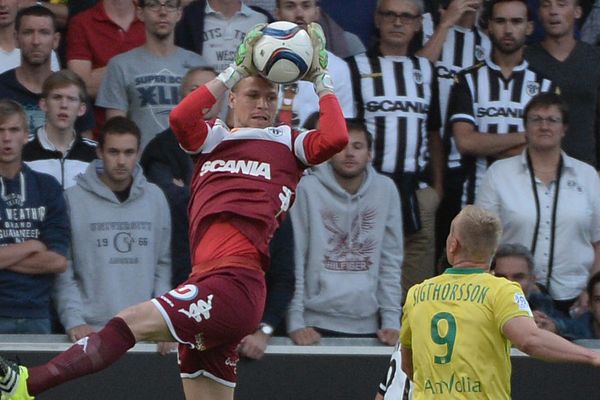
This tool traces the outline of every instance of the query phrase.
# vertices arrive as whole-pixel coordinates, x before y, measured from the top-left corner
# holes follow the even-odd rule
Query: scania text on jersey
[[[384,100],[382,101],[371,101],[367,102],[365,107],[368,112],[378,112],[376,111],[393,112],[397,111],[406,112],[413,112],[425,114],[427,113],[429,106],[423,102],[413,101],[398,101]]]
[[[270,163],[262,162],[251,160],[215,160],[213,161],[206,161],[202,166],[200,172],[200,176],[204,176],[207,172],[220,172],[239,173],[256,177],[261,176],[270,181],[271,179]]]
[[[488,117],[502,117],[523,118],[523,113],[524,113],[523,109],[519,108],[505,107],[479,107],[477,110],[477,118]]]

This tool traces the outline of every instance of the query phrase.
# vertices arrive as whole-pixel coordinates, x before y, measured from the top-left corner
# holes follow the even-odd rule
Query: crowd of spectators
[[[74,341],[102,327],[120,309],[168,291],[186,279],[191,267],[187,229],[192,160],[179,146],[168,124],[169,113],[185,95],[212,79],[232,62],[238,45],[253,25],[282,19],[301,25],[319,21],[327,36],[329,68],[351,137],[347,148],[326,163],[310,169],[300,182],[291,216],[272,240],[267,304],[261,325],[238,348],[247,357],[261,358],[272,334],[288,334],[297,345],[315,344],[323,336],[376,337],[388,346],[397,342],[403,296],[410,287],[444,271],[444,246],[450,222],[465,205],[475,203],[498,214],[504,226],[503,244],[494,263],[496,274],[519,282],[534,306],[537,325],[572,339],[600,336],[600,207],[599,154],[600,6],[587,0],[493,0],[404,0],[350,1],[342,8],[333,0],[136,0],[38,1],[0,0],[0,329],[0,333],[33,333],[66,332]],[[318,98],[309,81],[280,86],[277,123],[310,130],[318,125]],[[231,119],[226,102],[204,112],[205,119]]]

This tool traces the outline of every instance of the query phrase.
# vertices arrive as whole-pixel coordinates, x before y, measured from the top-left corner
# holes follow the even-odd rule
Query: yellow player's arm
[[[600,354],[593,350],[576,345],[559,336],[548,331],[538,328],[532,317],[519,316],[511,319],[504,324],[503,329],[504,335],[520,350],[531,356],[547,361],[558,362],[566,362],[590,364],[596,367],[600,367]]]
[[[413,380],[413,370],[412,353],[412,349],[402,346],[401,347],[401,368],[404,373],[408,376],[411,381]]]

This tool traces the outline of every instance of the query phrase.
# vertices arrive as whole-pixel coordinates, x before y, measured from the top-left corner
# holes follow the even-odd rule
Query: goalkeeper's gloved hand
[[[246,35],[244,39],[237,49],[234,62],[217,77],[229,90],[241,80],[249,76],[258,73],[252,61],[254,43],[255,44],[262,36],[264,27],[268,24],[262,23],[254,26]]]
[[[326,48],[326,38],[320,25],[316,23],[310,23],[307,28],[307,32],[311,39],[313,47],[313,59],[309,71],[302,79],[313,83],[316,93],[320,94],[325,91],[329,91],[333,92],[333,83],[327,69],[328,61],[328,54]]]

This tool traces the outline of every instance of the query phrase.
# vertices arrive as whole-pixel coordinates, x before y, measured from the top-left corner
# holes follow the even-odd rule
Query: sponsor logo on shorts
[[[201,322],[204,318],[206,320],[210,319],[210,311],[212,308],[212,303],[213,295],[211,294],[207,296],[207,300],[199,300],[198,302],[190,304],[189,310],[179,309],[178,311],[182,313],[188,317],[193,319],[197,322]]]
[[[186,284],[170,291],[169,294],[175,298],[179,300],[189,301],[193,299],[197,296],[198,292],[198,288],[195,286],[190,284]]]
[[[237,364],[239,360],[240,359],[231,359],[229,356],[225,361],[225,365],[233,368],[233,373],[237,375]]]
[[[231,359],[229,356],[225,361],[225,363],[227,366],[236,367],[238,362],[238,359]]]

